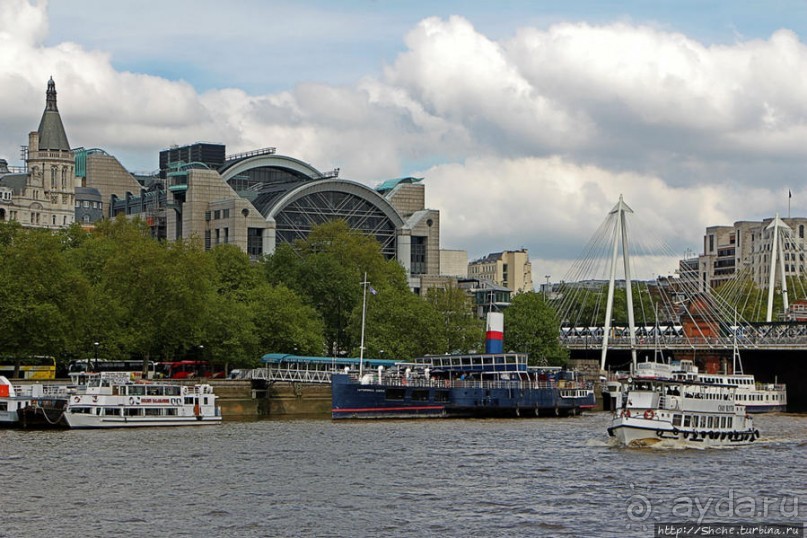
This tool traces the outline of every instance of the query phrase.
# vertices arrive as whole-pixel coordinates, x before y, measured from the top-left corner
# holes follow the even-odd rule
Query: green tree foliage
[[[559,337],[559,325],[553,310],[539,293],[528,292],[514,296],[509,307],[504,312],[504,349],[529,354],[530,364],[538,365],[542,364],[557,365],[564,365],[568,359],[568,351],[560,346]]]
[[[435,309],[442,319],[440,325],[443,340],[446,344],[445,348],[432,350],[433,352],[444,353],[466,353],[483,350],[484,332],[484,322],[475,316],[472,299],[465,291],[455,287],[450,287],[445,289],[430,289],[426,298],[428,303]]]
[[[405,361],[448,348],[440,315],[433,306],[408,290],[394,287],[388,287],[378,291],[377,295],[368,294],[365,326],[365,357],[381,358]],[[352,314],[350,326],[354,344],[352,348],[357,356],[361,332],[361,303]]]
[[[83,305],[87,299],[89,288],[87,281],[78,270],[67,262],[60,237],[45,230],[23,230],[13,224],[1,223],[0,228],[0,288],[0,351],[16,356],[56,355],[76,346],[80,326],[84,319]]]
[[[389,289],[406,290],[407,286],[404,271],[397,262],[385,260],[375,239],[350,229],[344,221],[331,221],[316,227],[312,230],[307,239],[298,241],[293,245],[280,245],[273,255],[267,257],[264,263],[267,280],[273,284],[283,284],[305,298],[307,303],[316,309],[323,321],[328,354],[335,355],[349,353],[358,346],[354,331],[350,331],[348,326],[352,317],[360,307],[362,291],[361,283],[365,274],[375,289],[381,292]]]

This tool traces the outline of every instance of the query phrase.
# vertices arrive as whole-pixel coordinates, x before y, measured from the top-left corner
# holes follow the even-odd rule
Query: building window
[[[219,220],[221,217],[221,211],[219,210],[215,210],[214,213],[214,220]]]
[[[224,219],[228,219],[230,215],[229,216],[230,211],[229,209],[225,209],[221,211]]]
[[[205,250],[210,250],[211,246],[211,231],[206,229],[205,233],[204,242],[204,246]]]
[[[423,236],[411,236],[411,274],[426,274],[427,270],[426,266],[427,256],[426,250],[427,238]]]
[[[215,231],[215,243],[217,246],[220,242],[220,229],[217,228]]]
[[[224,243],[229,243],[229,228],[224,228]]]
[[[247,228],[247,253],[251,256],[261,256],[263,253],[263,228]]]

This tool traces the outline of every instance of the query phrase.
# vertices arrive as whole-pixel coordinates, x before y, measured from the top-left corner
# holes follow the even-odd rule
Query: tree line
[[[76,358],[126,359],[171,360],[193,357],[232,367],[256,367],[261,356],[269,352],[321,356],[359,356],[364,277],[368,283],[364,356],[406,361],[421,355],[484,351],[484,322],[475,316],[469,295],[455,287],[429,290],[425,299],[410,292],[404,269],[395,260],[386,260],[376,239],[354,232],[341,220],[318,225],[306,239],[278,246],[274,253],[254,262],[237,247],[225,243],[205,252],[199,240],[155,241],[144,221],[119,218],[101,221],[90,231],[77,225],[58,231],[23,228],[16,222],[0,222],[0,354],[16,357],[55,356],[61,364]],[[529,293],[517,296],[505,314],[507,350],[532,353],[535,361],[564,362],[566,353],[557,344],[558,329],[551,311],[539,294]]]

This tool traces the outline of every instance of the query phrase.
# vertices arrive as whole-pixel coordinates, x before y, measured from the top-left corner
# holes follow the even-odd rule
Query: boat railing
[[[505,380],[451,379],[414,377],[410,378],[393,376],[382,376],[382,385],[394,387],[437,388],[501,389],[545,389],[554,388],[574,390],[590,390],[589,384],[581,382],[565,381],[558,383],[554,381],[537,381],[521,379]],[[364,378],[368,384],[378,383],[378,376],[374,374],[365,374]],[[357,383],[362,383],[358,373],[351,372],[349,375],[351,380]]]
[[[68,397],[68,387],[63,385],[48,385],[28,384],[26,385],[14,385],[15,392],[17,396],[26,397],[41,397],[64,398]],[[41,387],[41,391],[37,389]]]

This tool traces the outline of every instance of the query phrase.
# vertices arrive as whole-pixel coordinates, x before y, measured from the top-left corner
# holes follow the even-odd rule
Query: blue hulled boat
[[[527,355],[512,353],[430,356],[417,359],[412,363],[399,363],[390,368],[378,367],[375,371],[334,373],[332,377],[332,418],[337,419],[376,418],[565,416],[578,414],[582,410],[593,408],[596,401],[592,387],[577,380],[576,373],[556,367],[536,368],[527,366]]]

